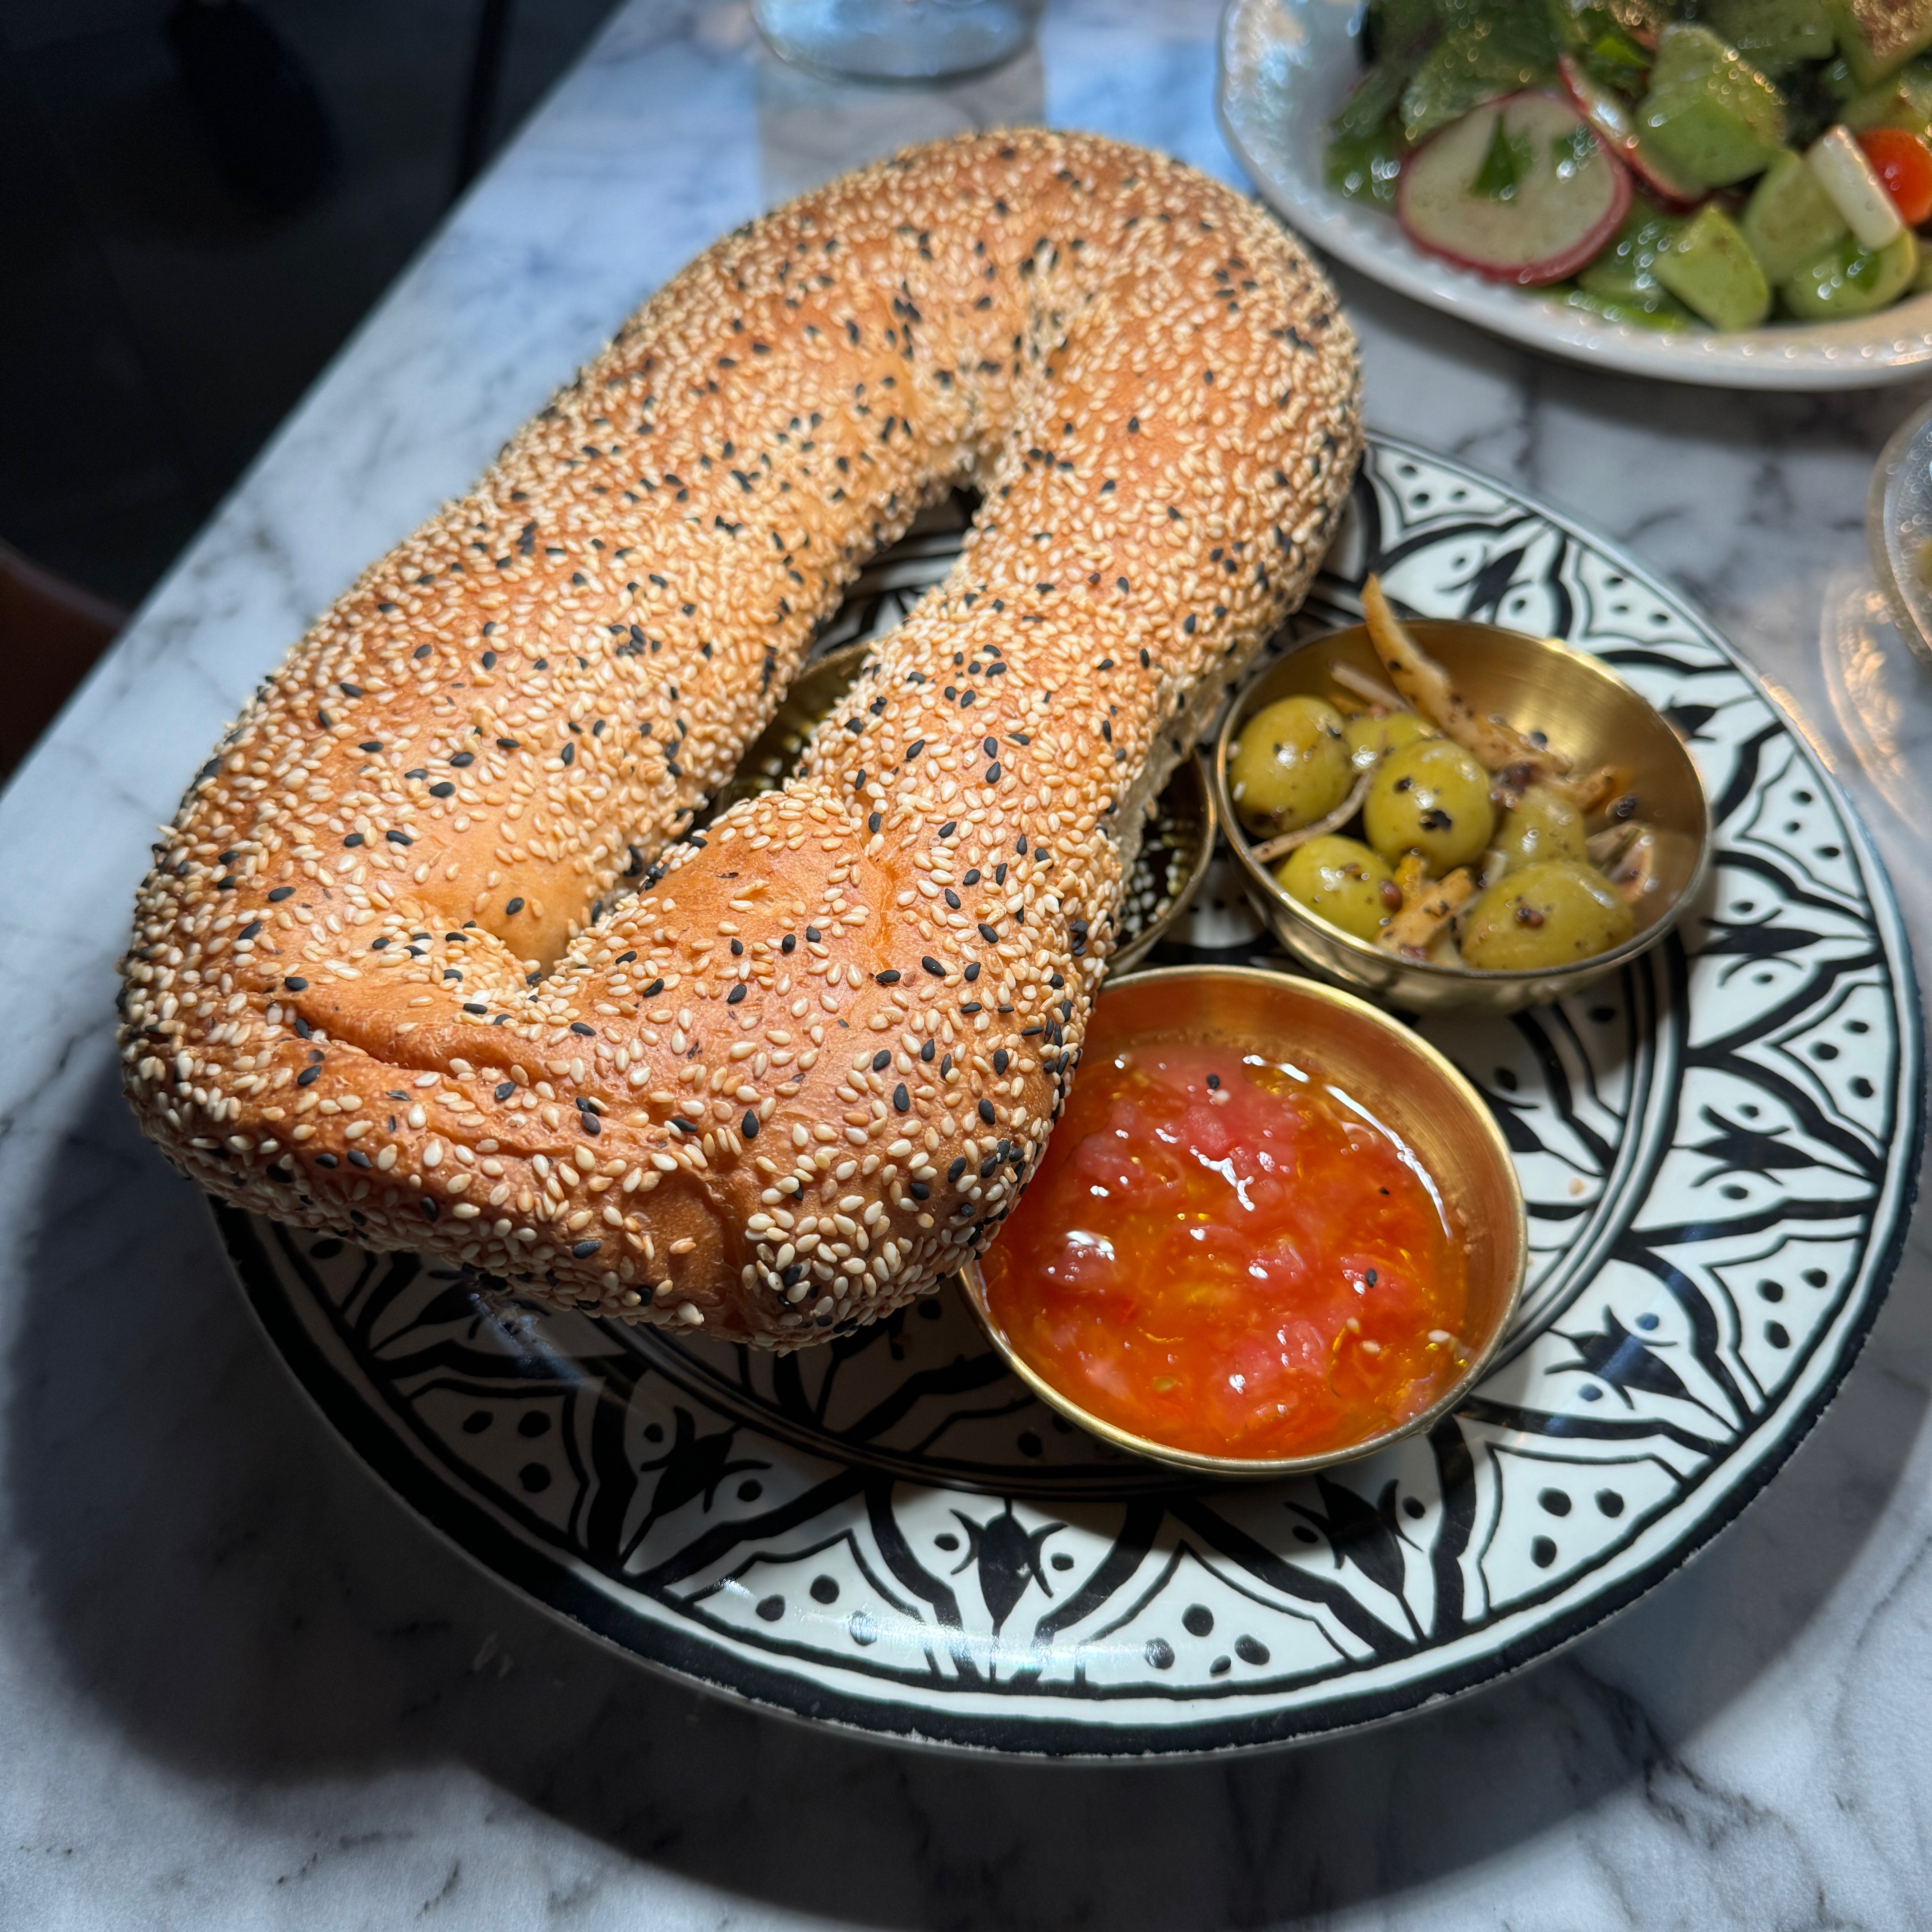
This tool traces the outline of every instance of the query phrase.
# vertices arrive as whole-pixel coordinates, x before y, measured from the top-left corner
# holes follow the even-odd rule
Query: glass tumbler
[[[752,13],[766,42],[782,58],[799,65],[837,76],[886,82],[928,81],[982,71],[1010,59],[1028,44],[1045,0],[752,0]]]

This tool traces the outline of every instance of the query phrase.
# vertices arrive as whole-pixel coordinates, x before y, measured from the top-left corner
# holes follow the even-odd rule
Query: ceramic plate
[[[1099,1756],[1202,1752],[1275,1742],[1376,1720],[1502,1674],[1583,1630],[1682,1564],[1767,1481],[1832,1396],[1872,1318],[1898,1252],[1917,1168],[1922,1065],[1916,994],[1898,913],[1863,831],[1804,742],[1720,638],[1632,563],[1508,490],[1439,458],[1387,441],[1374,446],[1302,631],[1357,619],[1356,586],[1370,567],[1420,614],[1490,619],[1598,652],[1672,717],[1698,759],[1719,829],[1710,887],[1673,938],[1611,984],[1510,1021],[1432,1020],[1426,1031],[1486,1094],[1516,1154],[1528,1202],[1533,1258],[1518,1322],[1474,1399],[1426,1437],[1315,1478],[1237,1487],[1182,1482],[1073,1431],[1007,1376],[952,1292],[826,1346],[782,1358],[488,1301],[449,1270],[223,1211],[223,1232],[253,1304],[301,1382],[364,1457],[436,1528],[531,1597],[646,1660],[791,1713],[876,1732],[1006,1752]],[[1157,957],[1286,963],[1268,950],[1231,874],[1208,891]],[[957,531],[887,555],[848,606],[848,629],[889,624],[947,565]]]
[[[1219,109],[1224,135],[1265,198],[1304,236],[1357,269],[1415,299],[1549,353],[1641,375],[1729,387],[1819,390],[1867,386],[1911,379],[1932,364],[1932,294],[1911,298],[1869,319],[1822,325],[1780,324],[1748,332],[1664,333],[1603,322],[1531,292],[1491,283],[1421,254],[1407,242],[1390,214],[1339,197],[1324,186],[1322,158],[1330,121],[1361,69],[1356,40],[1364,10],[1359,0],[1231,0],[1221,24]]]

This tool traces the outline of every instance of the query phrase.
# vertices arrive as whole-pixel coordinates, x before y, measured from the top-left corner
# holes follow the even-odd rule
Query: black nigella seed
[[[902,1082],[896,1086],[892,1096],[894,1106],[897,1111],[902,1114],[910,1111],[910,1103],[908,1090]]]
[[[734,985],[727,996],[727,1005],[736,1005],[741,1003],[746,996],[747,987],[744,982],[741,982]]]
[[[932,976],[944,978],[946,970],[941,963],[929,956],[922,956],[921,963],[922,969]]]
[[[743,1138],[748,1140],[756,1138],[759,1130],[760,1124],[755,1112],[748,1110],[744,1115],[741,1124]]]
[[[996,1051],[993,1057],[993,1065],[996,1074],[1004,1075],[1010,1063],[1010,1054],[1005,1048],[1000,1048]]]
[[[796,942],[795,935],[788,933],[782,940],[780,949],[782,954],[789,955],[795,951]]]
[[[580,1022],[571,1023],[569,1029],[573,1034],[584,1036],[594,1036],[594,1028]]]
[[[284,983],[285,988],[290,992],[298,992],[307,989],[310,983],[304,978],[292,976],[285,978]]]
[[[892,1055],[889,1049],[882,1049],[875,1054],[872,1064],[873,1072],[883,1072],[891,1064]]]
[[[967,964],[963,970],[963,978],[970,984],[977,980],[981,969],[978,962],[974,962]]]
[[[331,1153],[325,1152],[316,1156],[316,1166],[331,1169],[337,1168],[340,1164],[336,1156]]]
[[[520,897],[514,897],[507,902],[506,907],[506,915],[514,916],[523,910],[526,902]]]
[[[821,942],[822,936],[820,930],[814,926],[808,926],[806,929],[805,936],[808,944],[818,944]]]
[[[478,1003],[465,1003],[462,1010],[473,1015],[481,1016],[488,1012],[487,1005]]]
[[[251,922],[244,928],[237,937],[241,940],[251,940],[259,935],[263,928],[263,922],[259,920]]]
[[[948,887],[944,891],[943,895],[949,909],[956,910],[961,909],[962,902],[957,892]]]
[[[956,1184],[964,1173],[967,1163],[964,1156],[956,1158],[948,1171],[948,1183]]]
[[[1207,1077],[1206,1084],[1210,1090],[1218,1089],[1221,1084],[1220,1077],[1217,1074],[1210,1073]]]
[[[868,827],[869,832],[875,833],[879,832],[883,826],[883,814],[877,811],[868,814]]]
[[[429,794],[431,796],[440,799],[447,798],[454,795],[456,788],[453,782],[444,781],[430,787]]]
[[[951,837],[956,830],[957,820],[948,820],[939,829],[938,836],[942,839]]]
[[[646,999],[656,997],[664,991],[664,982],[662,976],[654,980],[650,986],[645,988],[642,997]]]
[[[979,883],[982,875],[978,868],[975,867],[968,869],[963,877],[962,883],[969,887]]]
[[[362,742],[358,748],[367,754],[379,753],[384,748],[381,741],[371,740]]]
[[[883,986],[890,986],[898,983],[902,976],[898,969],[886,969],[874,975],[876,983]]]
[[[319,1065],[311,1065],[304,1069],[296,1077],[296,1084],[304,1087],[312,1084],[319,1076],[321,1070]]]
[[[934,1057],[934,1044],[929,1040],[922,1044],[919,1056],[922,1061],[930,1063]]]
[[[923,1202],[927,1200],[931,1194],[929,1186],[922,1182],[914,1181],[909,1184],[909,1192],[916,1201]]]
[[[988,922],[980,922],[977,928],[982,938],[989,944],[995,943],[998,937],[997,928]]]
[[[361,1169],[370,1169],[374,1166],[368,1156],[357,1149],[349,1150],[347,1158],[352,1166]]]
[[[500,1102],[505,1102],[510,1099],[515,1091],[514,1082],[506,1081],[498,1084],[494,1090],[494,1099]]]
[[[409,835],[401,831],[392,829],[386,832],[385,836],[388,842],[399,845],[406,847],[413,844],[413,840]]]
[[[982,1004],[976,1000],[963,1002],[959,1011],[968,1015],[976,1015],[983,1010]]]
[[[985,1124],[990,1126],[995,1124],[996,1118],[994,1108],[989,1101],[982,1099],[977,1104],[977,1112],[980,1118]]]
[[[269,903],[280,903],[292,896],[295,889],[291,886],[284,886],[272,890],[266,896]]]
[[[345,837],[342,842],[344,848],[353,848],[361,847],[364,842],[363,836],[360,832],[354,832]]]
[[[466,768],[474,762],[474,754],[468,752],[463,752],[452,755],[447,762],[454,768]]]
[[[573,1257],[578,1259],[586,1259],[598,1252],[602,1242],[595,1239],[586,1239],[575,1243],[571,1250]]]

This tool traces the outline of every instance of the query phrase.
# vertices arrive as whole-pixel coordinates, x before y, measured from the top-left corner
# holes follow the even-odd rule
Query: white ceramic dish
[[[1868,319],[1823,325],[1780,323],[1751,331],[1664,333],[1608,323],[1526,291],[1493,284],[1422,254],[1408,242],[1389,212],[1337,196],[1324,185],[1322,159],[1332,116],[1360,69],[1357,40],[1365,9],[1360,0],[1230,0],[1221,25],[1218,107],[1224,136],[1266,200],[1304,237],[1340,260],[1412,298],[1550,354],[1640,376],[1743,388],[1820,390],[1868,387],[1909,380],[1932,368],[1932,294],[1915,296]]]

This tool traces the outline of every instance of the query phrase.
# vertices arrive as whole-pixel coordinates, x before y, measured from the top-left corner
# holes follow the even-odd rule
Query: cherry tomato
[[[1917,226],[1932,217],[1932,148],[1922,136],[1902,129],[1882,125],[1868,130],[1858,136],[1859,143],[1885,185],[1902,220],[1909,226]]]

